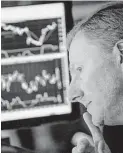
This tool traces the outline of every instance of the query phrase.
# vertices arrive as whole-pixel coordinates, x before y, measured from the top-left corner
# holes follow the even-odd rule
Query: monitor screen
[[[71,113],[71,105],[68,99],[68,87],[69,83],[68,62],[67,52],[66,45],[66,39],[65,16],[64,5],[61,3],[55,3],[51,4],[44,4],[28,6],[7,7],[1,9],[1,121],[10,121],[14,120],[31,118],[65,114]]]

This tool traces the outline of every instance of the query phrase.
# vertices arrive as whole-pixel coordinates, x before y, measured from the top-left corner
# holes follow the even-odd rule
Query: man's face
[[[120,69],[118,68],[114,57],[113,54],[106,55],[106,52],[102,52],[99,47],[91,43],[91,45],[89,42],[86,37],[81,33],[83,32],[78,32],[72,42],[69,50],[70,70],[71,78],[72,78],[69,90],[69,97],[70,101],[77,101],[83,104],[87,107],[87,111],[92,115],[92,120],[95,125],[98,126],[102,124],[111,125],[121,124],[121,118],[118,119],[119,115],[123,110],[123,105],[119,104],[121,101],[120,97],[123,97],[123,84],[122,77],[120,74]],[[122,110],[119,108],[122,107]]]

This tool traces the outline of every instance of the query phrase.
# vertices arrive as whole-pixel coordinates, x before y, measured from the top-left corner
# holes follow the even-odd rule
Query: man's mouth
[[[93,117],[92,108],[91,107],[92,101],[82,99],[84,98],[79,96],[75,98],[74,98],[72,102],[78,102],[82,104],[83,104],[83,105],[87,110],[85,111],[88,111]],[[96,126],[101,127],[99,126],[104,126],[104,120],[98,120],[100,121],[94,120],[93,119],[93,124]]]
[[[84,98],[77,96],[79,97],[77,97],[71,102],[78,102],[82,104],[87,108],[88,108],[88,107],[92,102],[93,101],[89,101],[82,99]]]
[[[85,106],[87,109],[88,107],[92,102],[93,101],[89,101]]]

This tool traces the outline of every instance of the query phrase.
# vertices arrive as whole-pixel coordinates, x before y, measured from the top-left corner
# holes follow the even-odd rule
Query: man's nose
[[[69,89],[69,101],[71,102],[76,100],[76,98],[82,97],[81,98],[84,96],[84,92],[83,91],[80,87],[81,83],[80,82],[75,80],[76,81],[72,81],[70,84]]]

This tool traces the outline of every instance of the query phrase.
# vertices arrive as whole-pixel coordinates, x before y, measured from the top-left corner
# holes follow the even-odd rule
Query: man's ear
[[[113,53],[115,54],[117,62],[117,64],[121,66],[122,72],[123,70],[123,39],[122,39],[116,43],[113,49]]]

